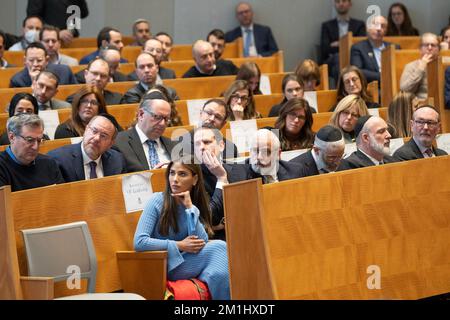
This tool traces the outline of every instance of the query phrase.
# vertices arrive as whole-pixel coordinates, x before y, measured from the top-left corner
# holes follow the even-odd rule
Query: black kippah
[[[355,126],[355,130],[354,128],[355,133],[355,137],[358,137],[363,128],[365,124],[372,116],[371,115],[367,115],[359,118]]]
[[[330,125],[326,125],[319,130],[316,135],[318,139],[319,139],[325,142],[334,142],[342,140],[343,136],[341,130],[334,126]]]
[[[167,97],[165,95],[158,91],[153,91],[147,94],[143,97],[143,100],[163,100],[167,102],[169,102]]]

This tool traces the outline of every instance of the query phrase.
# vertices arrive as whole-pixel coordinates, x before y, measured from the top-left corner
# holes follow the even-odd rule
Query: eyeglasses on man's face
[[[221,115],[213,112],[212,110],[204,109],[203,112],[209,117],[210,117],[214,116],[215,120],[216,118],[217,120],[222,122],[224,120],[224,116]]]
[[[45,141],[44,137],[32,138],[34,137],[25,137],[21,135],[17,135],[21,138],[28,144],[30,145],[34,145],[37,142],[38,145],[42,144]]]
[[[158,123],[164,120],[166,124],[170,124],[171,122],[170,116],[164,116],[156,114],[153,112],[149,110],[144,108],[144,111],[148,113],[152,118],[152,119]]]
[[[106,133],[102,132],[96,128],[90,125],[87,125],[87,128],[89,128],[92,134],[95,135],[99,135],[100,139],[104,141],[106,141],[110,139],[110,135],[109,135]]]
[[[414,122],[417,126],[421,127],[425,127],[426,124],[429,127],[427,128],[433,129],[437,128],[439,124],[439,122],[433,121],[429,120],[431,121],[424,120],[418,119],[420,120],[414,120]]]

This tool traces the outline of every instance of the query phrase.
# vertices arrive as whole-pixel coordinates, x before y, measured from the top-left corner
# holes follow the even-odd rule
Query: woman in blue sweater
[[[213,235],[211,224],[211,216],[207,194],[204,187],[201,167],[190,162],[174,161],[169,164],[166,173],[166,188],[164,193],[155,193],[149,201],[140,218],[134,238],[134,246],[136,251],[151,251],[168,250],[168,279],[172,281],[184,279],[196,278],[206,283],[213,299],[225,300],[230,298],[228,263],[226,243],[220,240],[208,241],[208,236]]]

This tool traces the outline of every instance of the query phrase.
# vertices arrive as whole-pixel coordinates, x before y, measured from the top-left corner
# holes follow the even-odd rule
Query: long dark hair
[[[192,187],[190,194],[192,202],[198,209],[200,213],[200,221],[203,225],[206,231],[210,237],[214,235],[212,227],[212,216],[209,204],[209,198],[205,189],[202,171],[200,165],[194,164],[194,160],[191,156],[186,158],[171,161],[166,170],[166,186],[164,194],[164,200],[160,223],[159,233],[162,235],[168,235],[171,228],[176,234],[179,230],[177,218],[178,209],[178,205],[175,200],[171,195],[172,191],[171,190],[169,181],[170,171],[174,163],[180,163],[193,174],[192,175],[198,177],[198,181],[195,186]]]
[[[368,84],[366,78],[362,72],[358,67],[350,65],[342,69],[339,78],[337,86],[337,103],[338,103],[346,96],[350,94],[345,91],[345,86],[344,84],[343,77],[347,74],[351,72],[355,72],[358,76],[360,80],[362,89],[360,95],[362,99],[366,102],[373,102],[373,98],[371,94],[367,91],[367,86]]]
[[[395,3],[390,6],[388,16],[388,27],[386,36],[411,36],[418,35],[418,31],[413,26],[407,9],[405,5],[401,3]],[[404,17],[404,21],[400,27],[399,31],[392,18],[392,9],[395,7],[399,7],[403,11]]]
[[[300,148],[303,149],[310,148],[313,144],[315,135],[312,129],[313,122],[313,118],[311,110],[308,103],[305,99],[299,98],[294,98],[286,102],[286,103],[281,110],[278,118],[275,124],[275,128],[279,129],[279,133],[282,151],[286,151],[293,150],[293,148],[290,141],[287,139],[285,130],[286,128],[286,119],[289,113],[301,109],[305,110],[305,122],[298,135],[296,140],[300,143]]]
[[[260,118],[260,114],[256,111],[255,106],[255,102],[253,93],[246,80],[235,80],[228,88],[225,92],[224,96],[227,107],[227,112],[231,121],[234,121],[235,119],[233,112],[231,109],[231,97],[238,91],[243,90],[247,90],[249,94],[248,98],[249,98],[247,105],[244,110],[244,119],[247,120],[251,119]]]
[[[38,102],[37,102],[36,98],[29,93],[25,93],[21,92],[14,95],[12,98],[8,109],[9,117],[11,117],[15,115],[15,110],[18,103],[22,100],[26,100],[30,102],[33,106],[34,110],[34,114],[38,114],[39,110]]]

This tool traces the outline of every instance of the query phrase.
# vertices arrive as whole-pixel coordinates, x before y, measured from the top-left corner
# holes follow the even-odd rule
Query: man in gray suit
[[[78,60],[69,56],[61,54],[59,52],[61,45],[60,34],[60,30],[57,28],[52,26],[44,25],[39,34],[39,39],[46,49],[49,56],[49,62],[55,64],[61,64],[69,66],[78,66]]]
[[[414,113],[411,122],[412,139],[397,150],[393,155],[397,160],[401,161],[419,159],[448,155],[445,151],[434,147],[433,143],[440,130],[440,116],[436,109],[429,105],[425,105],[418,108]]]
[[[64,101],[60,100],[54,98],[58,91],[59,80],[57,76],[52,72],[47,70],[40,72],[32,84],[33,96],[38,100],[39,110],[54,110],[58,109],[71,108],[71,104]]]
[[[144,100],[141,104],[138,111],[138,122],[134,127],[126,131],[120,132],[113,147],[124,155],[126,162],[128,172],[134,172],[159,168],[169,163],[171,159],[171,152],[175,145],[171,140],[162,136],[163,133],[170,121],[171,109],[170,105],[161,94],[153,93],[153,98]]]

